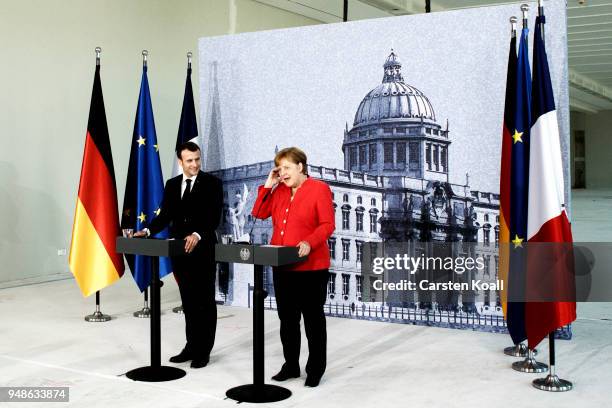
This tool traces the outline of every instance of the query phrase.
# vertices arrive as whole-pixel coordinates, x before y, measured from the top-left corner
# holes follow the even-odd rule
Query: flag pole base
[[[522,361],[513,363],[511,368],[517,371],[527,373],[540,373],[548,371],[548,367],[546,364],[538,362],[531,356]]]
[[[84,320],[88,322],[106,322],[111,320],[111,316],[104,314],[98,310],[93,313],[93,314],[85,316]]]
[[[151,311],[149,307],[147,306],[146,306],[142,309],[133,313],[134,318],[135,317],[142,318],[150,318],[151,316]]]
[[[524,358],[528,356],[528,350],[527,346],[523,343],[520,343],[514,346],[506,347],[504,350],[504,354],[509,356],[516,357]],[[537,356],[537,349],[533,349],[533,356]]]
[[[183,307],[182,305],[180,306],[175,307],[171,310],[175,313],[180,314],[184,314]]]
[[[569,391],[573,389],[573,384],[569,381],[560,378],[556,375],[550,374],[546,377],[533,380],[532,385],[536,388],[543,391],[556,392],[564,392]]]

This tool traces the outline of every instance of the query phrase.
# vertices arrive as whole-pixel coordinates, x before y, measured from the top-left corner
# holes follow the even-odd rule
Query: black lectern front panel
[[[254,262],[254,250],[255,246],[247,244],[215,244],[215,260],[218,262],[238,263],[253,264]]]
[[[216,261],[221,262],[238,263],[271,266],[277,266],[286,265],[302,261],[307,259],[298,257],[298,248],[285,246],[261,245],[235,244],[216,244],[215,249],[215,257]]]
[[[279,266],[291,264],[305,260],[306,257],[302,258],[298,257],[298,247],[281,246],[263,245],[255,247],[255,264],[260,265]]]

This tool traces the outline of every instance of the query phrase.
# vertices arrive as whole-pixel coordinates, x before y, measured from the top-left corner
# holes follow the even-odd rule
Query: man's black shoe
[[[300,370],[299,368],[295,369],[288,369],[284,364],[281,369],[277,374],[272,377],[273,380],[278,381],[285,381],[292,378],[296,378],[300,377]]]
[[[196,368],[194,369],[206,367],[209,361],[209,358],[207,357],[205,358],[194,358],[191,363],[191,368]]]
[[[307,377],[304,385],[308,387],[316,387],[319,385],[321,377],[309,375]]]
[[[186,362],[193,359],[191,358],[193,358],[190,352],[189,352],[185,349],[183,349],[179,354],[174,356],[169,359],[170,362],[175,363],[181,363]]]

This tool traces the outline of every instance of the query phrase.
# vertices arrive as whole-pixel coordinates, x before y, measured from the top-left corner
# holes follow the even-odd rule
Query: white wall
[[[129,0],[84,1],[74,0],[3,1],[0,19],[0,48],[3,52],[0,67],[0,135],[2,143],[0,155],[0,285],[7,286],[23,282],[51,279],[68,275],[67,256],[58,256],[58,249],[69,248],[95,64],[94,48],[99,45],[103,48],[101,76],[121,208],[142,67],[141,49],[149,50],[149,78],[164,175],[170,174],[184,87],[187,51],[193,51],[195,105],[198,105],[197,41],[198,37],[312,24],[316,21],[249,0]]]

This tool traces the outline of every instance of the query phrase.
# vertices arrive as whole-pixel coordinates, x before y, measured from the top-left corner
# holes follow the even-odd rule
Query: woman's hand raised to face
[[[281,167],[276,167],[272,168],[265,183],[264,187],[267,188],[271,188],[278,184],[280,180],[280,174],[279,176],[280,168]]]

